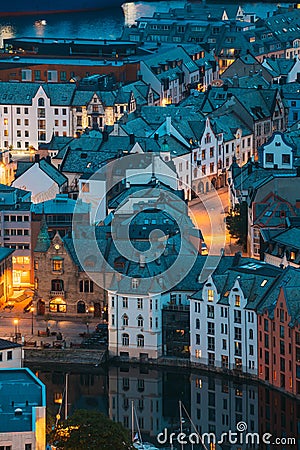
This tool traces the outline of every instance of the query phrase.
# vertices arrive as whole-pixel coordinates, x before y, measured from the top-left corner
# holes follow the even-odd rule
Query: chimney
[[[108,135],[109,137],[107,130],[103,130],[102,134],[102,138],[103,142],[107,142],[108,140]]]
[[[168,116],[166,118],[166,131],[169,136],[171,133],[171,118],[172,117]]]
[[[157,141],[158,141],[159,137],[159,135],[160,134],[156,133],[154,135],[154,140]]]
[[[240,260],[242,256],[242,253],[240,252],[236,252],[233,259],[232,266],[233,267],[239,266]]]
[[[130,145],[134,145],[135,141],[135,136],[132,132],[129,136],[130,140]]]
[[[140,268],[144,268],[145,266],[145,256],[142,254],[140,254],[139,257],[139,262]]]

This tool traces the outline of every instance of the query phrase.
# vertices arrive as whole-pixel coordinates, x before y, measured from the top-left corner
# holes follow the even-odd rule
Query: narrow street
[[[220,254],[221,249],[224,248],[226,255],[233,255],[238,251],[242,251],[241,247],[232,240],[226,228],[225,220],[229,202],[228,199],[228,186],[205,194],[199,195],[199,198],[192,200],[189,205],[191,214],[190,216],[202,233],[206,244],[211,254],[217,255]]]

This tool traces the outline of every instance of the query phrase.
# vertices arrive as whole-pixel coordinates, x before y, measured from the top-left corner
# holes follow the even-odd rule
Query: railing
[[[164,305],[163,308],[164,309],[176,311],[189,311],[190,309],[191,308],[187,305],[168,304],[166,305]]]
[[[63,297],[64,299],[65,295],[65,291],[61,290],[56,291],[55,289],[55,291],[53,290],[50,291],[50,296],[57,297]]]

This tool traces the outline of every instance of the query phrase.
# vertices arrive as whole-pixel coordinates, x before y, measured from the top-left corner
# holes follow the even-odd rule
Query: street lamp
[[[31,313],[31,333],[33,336],[34,332],[34,308],[32,305],[30,309]]]
[[[15,336],[15,340],[17,341],[18,325],[19,322],[18,319],[14,319],[14,326]]]

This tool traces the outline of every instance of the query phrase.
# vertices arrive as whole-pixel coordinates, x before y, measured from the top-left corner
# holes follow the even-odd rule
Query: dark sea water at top
[[[117,38],[121,35],[124,24],[132,25],[136,18],[142,16],[152,16],[154,11],[167,11],[172,7],[179,7],[184,5],[184,1],[172,1],[126,3],[122,7],[89,12],[53,14],[44,16],[38,15],[28,16],[6,17],[0,18],[0,45],[2,46],[3,39],[13,37],[19,37],[23,36],[32,37],[73,38],[113,39]],[[266,17],[268,12],[276,9],[277,3],[251,3],[241,2],[245,10],[251,12],[255,11],[260,17]],[[38,24],[37,21],[43,19],[47,20],[45,26]]]

